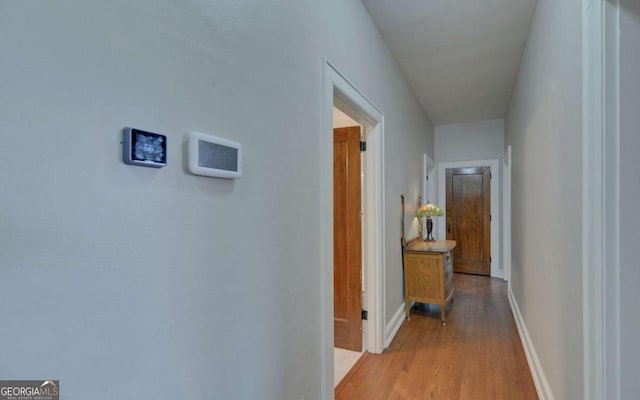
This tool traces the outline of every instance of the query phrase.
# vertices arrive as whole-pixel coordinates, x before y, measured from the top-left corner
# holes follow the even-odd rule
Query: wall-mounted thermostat
[[[159,168],[166,166],[167,150],[167,141],[166,136],[133,128],[127,127],[123,129],[123,160],[126,164],[150,167]]]
[[[190,172],[194,174],[222,178],[238,178],[242,176],[242,168],[243,164],[242,157],[243,153],[241,144],[217,137],[196,132],[189,133],[188,154],[188,164]]]

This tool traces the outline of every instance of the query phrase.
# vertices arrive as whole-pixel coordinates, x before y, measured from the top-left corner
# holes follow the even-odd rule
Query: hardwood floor
[[[429,399],[448,400],[467,399],[471,400],[498,399],[538,399],[507,297],[507,284],[501,280],[482,276],[455,274],[454,281],[456,296],[453,304],[448,307],[447,326],[441,326],[438,307],[432,307],[421,312],[412,311],[411,320],[405,321],[388,349],[381,355],[365,354],[362,361],[345,377],[336,390],[336,400],[372,400]]]

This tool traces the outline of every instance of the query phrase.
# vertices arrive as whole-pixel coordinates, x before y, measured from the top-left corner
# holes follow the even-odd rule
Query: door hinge
[[[368,320],[368,311],[363,309],[362,311],[361,309],[361,319],[364,320]]]
[[[492,262],[492,257],[490,255],[490,262]]]
[[[366,141],[360,141],[360,150],[361,152],[365,152],[366,150]]]

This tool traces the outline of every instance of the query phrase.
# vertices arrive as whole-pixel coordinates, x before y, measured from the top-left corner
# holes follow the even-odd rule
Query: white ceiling
[[[504,118],[537,0],[362,0],[418,98],[434,125]]]

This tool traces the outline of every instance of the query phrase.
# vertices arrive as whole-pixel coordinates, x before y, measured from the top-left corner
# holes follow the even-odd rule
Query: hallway
[[[507,283],[501,280],[456,273],[454,277],[456,296],[447,316],[447,327],[441,327],[438,308],[422,313],[412,312],[412,320],[404,322],[390,346],[382,355],[366,354],[361,361],[336,388],[336,400],[348,400],[437,399],[441,400],[458,399],[480,400],[487,399],[538,399],[507,297]]]

